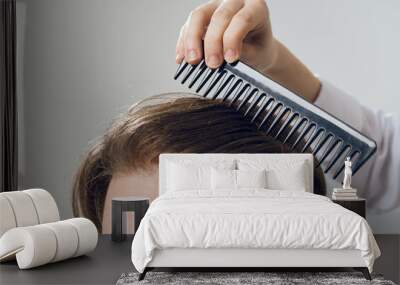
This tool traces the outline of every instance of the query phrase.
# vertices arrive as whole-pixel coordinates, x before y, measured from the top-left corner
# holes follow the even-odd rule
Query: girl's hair
[[[158,158],[161,153],[280,153],[289,152],[288,147],[265,133],[262,129],[258,129],[255,124],[244,118],[243,114],[221,101],[205,99],[195,95],[175,93],[153,96],[138,103],[131,107],[128,112],[117,119],[96,144],[92,146],[86,155],[76,175],[73,187],[73,207],[74,215],[87,217],[94,222],[100,232],[102,227],[102,217],[105,199],[108,186],[114,173],[126,173],[135,169],[147,170],[158,163]],[[316,169],[314,175],[314,193],[325,194],[325,183],[321,169]]]

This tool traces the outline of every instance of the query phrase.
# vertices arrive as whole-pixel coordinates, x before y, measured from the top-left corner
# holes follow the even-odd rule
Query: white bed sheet
[[[280,249],[284,248],[293,249],[358,249],[367,266],[372,273],[373,261],[380,255],[380,251],[373,236],[370,228],[366,220],[354,213],[332,202],[329,198],[307,192],[249,189],[247,190],[218,192],[218,197],[197,191],[190,191],[174,192],[163,194],[152,203],[141,223],[134,238],[132,245],[132,261],[136,269],[141,273],[152,259],[155,249],[178,248],[269,248]]]

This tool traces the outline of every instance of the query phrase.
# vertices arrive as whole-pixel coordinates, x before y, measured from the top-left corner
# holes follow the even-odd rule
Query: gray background
[[[20,176],[21,188],[42,187],[48,190],[55,196],[63,218],[71,217],[71,184],[82,154],[87,150],[89,142],[102,134],[115,116],[137,100],[161,92],[184,90],[170,78],[175,71],[174,54],[177,32],[191,9],[204,1],[126,0],[17,0],[18,26],[18,61],[19,73],[18,92],[20,108]],[[270,0],[269,5],[271,11],[274,33],[317,74],[346,90],[368,106],[399,113],[398,70],[400,63],[400,38],[398,34],[400,2],[395,0],[378,1],[352,0],[321,1],[317,0],[298,1],[284,0]],[[367,216],[375,233],[400,233],[400,209],[381,216]]]

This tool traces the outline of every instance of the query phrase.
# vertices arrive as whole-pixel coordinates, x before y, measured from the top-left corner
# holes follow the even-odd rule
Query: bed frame
[[[170,248],[172,249],[156,250],[154,253],[153,259],[139,276],[139,280],[143,280],[147,272],[157,268],[180,268],[213,271],[213,269],[219,269],[224,268],[224,270],[233,269],[233,271],[254,271],[254,269],[261,271],[274,268],[289,271],[292,269],[316,268],[320,269],[324,268],[328,269],[343,268],[352,268],[363,273],[364,277],[368,280],[372,279],[359,250],[337,250],[303,249],[240,249],[236,248],[218,249],[196,249]]]
[[[372,279],[359,250],[299,249],[265,249],[233,248],[212,248],[208,249],[188,248],[170,248],[168,249],[156,250],[152,260],[145,269],[139,276],[139,280],[143,280],[147,272],[154,269],[167,268],[203,269],[210,270],[223,268],[235,271],[249,271],[276,268],[283,268],[286,270],[302,268],[352,268],[362,272],[367,281]],[[274,159],[285,159],[305,161],[309,164],[310,169],[309,174],[310,180],[308,192],[313,192],[313,156],[310,154],[161,154],[159,158],[159,193],[162,194],[167,190],[165,188],[167,176],[166,169],[167,161],[182,160],[182,159],[203,161],[218,160],[226,158],[231,158],[235,159],[244,158],[256,158],[264,157]]]

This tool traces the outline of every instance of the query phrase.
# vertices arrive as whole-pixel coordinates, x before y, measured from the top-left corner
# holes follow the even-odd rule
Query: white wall
[[[399,33],[400,21],[399,13],[400,9],[400,2],[395,0],[378,1],[374,0],[341,0],[329,1],[307,0],[300,1],[280,0],[268,0],[270,7],[275,35],[279,38],[315,72],[324,78],[328,79],[357,98],[367,106],[393,112],[400,113],[399,105],[400,101],[399,92],[396,83],[399,79],[400,51],[400,37]]]
[[[23,187],[43,187],[52,192],[58,203],[63,218],[71,216],[71,183],[82,153],[87,149],[88,142],[103,133],[113,117],[139,99],[157,93],[182,89],[171,79],[175,70],[174,53],[177,31],[191,9],[204,1],[122,0],[18,0],[19,7],[24,7],[24,13],[19,13],[19,24],[24,25],[25,35],[19,42],[22,46],[23,85],[19,90],[24,108],[21,125],[24,131],[23,152]],[[400,18],[395,13],[400,10],[400,2],[393,0],[381,1],[351,0],[329,1],[311,0],[303,1],[269,0],[275,34],[317,73],[353,94],[367,105],[398,113],[400,101],[396,87],[400,57],[397,52],[400,48],[400,37],[395,34],[395,29],[400,26]],[[400,232],[399,223],[393,224],[393,218],[400,219],[400,215],[370,218],[374,230],[381,233]]]

